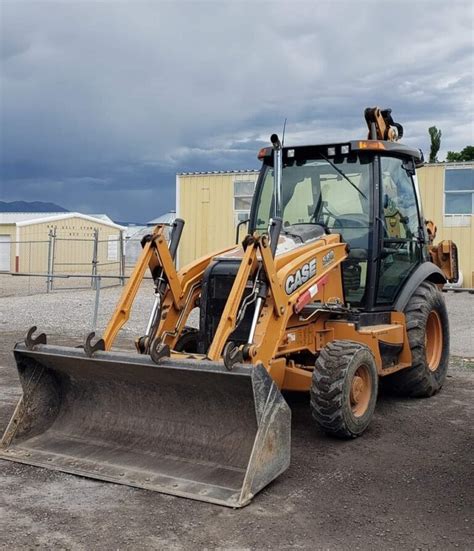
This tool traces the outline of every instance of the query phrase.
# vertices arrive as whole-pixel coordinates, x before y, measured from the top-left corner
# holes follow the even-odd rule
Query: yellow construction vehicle
[[[345,439],[362,435],[374,414],[380,377],[400,393],[411,396],[429,396],[439,391],[446,377],[449,349],[448,315],[439,286],[457,279],[457,254],[455,244],[445,241],[434,247],[435,226],[423,219],[415,172],[422,163],[421,151],[398,143],[404,129],[391,118],[391,111],[368,107],[365,113],[369,134],[367,139],[315,146],[283,147],[276,135],[271,136],[272,145],[259,151],[262,166],[251,210],[249,232],[242,244],[203,257],[177,271],[174,260],[184,222],[176,219],[168,244],[160,224],[143,241],[143,250],[107,328],[99,341],[89,334],[82,349],[48,345],[44,334],[35,337],[36,327],[14,349],[23,395],[1,441],[1,458],[234,507],[246,505],[257,492],[286,470],[290,462],[290,410],[280,391],[309,391],[311,411],[316,424],[325,432]],[[113,341],[128,318],[136,294],[147,269],[154,279],[156,297],[145,335],[136,340],[137,352],[112,351]],[[186,326],[190,312],[198,306],[200,314],[199,329]]]

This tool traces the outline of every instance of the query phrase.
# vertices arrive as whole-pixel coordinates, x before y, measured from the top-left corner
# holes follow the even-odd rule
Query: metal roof
[[[123,231],[124,227],[114,223],[104,215],[99,217],[96,215],[87,215],[80,213],[74,212],[46,213],[42,212],[40,213],[0,213],[0,224],[15,224],[18,226],[23,226],[69,219],[74,218],[78,218],[116,228]]]
[[[451,162],[441,161],[442,162],[432,163],[425,163],[424,166],[437,167],[441,166],[450,169],[474,168],[474,162],[472,161]]]
[[[98,220],[100,220],[109,224],[114,224],[113,220],[105,214],[94,214],[84,215],[79,213],[61,212],[0,212],[0,224],[15,224],[32,220],[45,219],[53,218],[58,219],[62,217],[70,217],[71,214],[83,216],[88,216]]]
[[[246,170],[234,170],[220,171],[188,172],[183,172],[177,173],[178,176],[185,175],[208,175],[231,174],[236,174],[255,173],[257,174],[261,171],[257,169],[248,169]]]
[[[125,230],[124,231],[124,235],[125,239],[132,239],[136,238],[141,237],[147,233],[150,233],[150,229],[148,226],[140,225],[130,225],[132,226],[127,226]]]
[[[107,222],[114,223],[114,222],[108,215],[104,214],[89,214],[87,215]]]
[[[63,215],[69,213],[61,212],[0,212],[0,224],[15,224],[19,222],[41,218]]]
[[[172,224],[176,218],[176,211],[170,211],[162,215],[147,222],[147,226],[149,226],[159,224]]]

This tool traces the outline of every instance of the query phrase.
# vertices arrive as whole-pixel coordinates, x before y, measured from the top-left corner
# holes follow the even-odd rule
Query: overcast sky
[[[429,150],[428,126],[435,125],[443,131],[440,159],[449,150],[459,150],[473,142],[473,2],[460,0],[262,2],[192,2],[40,1],[0,1],[1,78],[0,101],[0,200],[50,200],[71,210],[106,213],[118,221],[146,221],[174,207],[175,172],[258,168],[256,153],[274,131],[280,131],[287,117],[286,144],[355,139],[366,135],[363,108],[374,105],[393,108],[393,117],[405,126],[406,143]]]

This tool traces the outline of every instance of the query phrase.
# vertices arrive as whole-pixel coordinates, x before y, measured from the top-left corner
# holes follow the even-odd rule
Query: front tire
[[[369,348],[362,344],[351,341],[335,341],[331,342],[322,349],[316,361],[310,393],[312,415],[319,427],[326,433],[342,438],[355,438],[364,432],[372,419],[376,404],[378,388],[378,375],[374,357]]]
[[[414,397],[428,397],[437,393],[441,388],[446,378],[449,360],[449,323],[447,311],[443,296],[434,284],[425,281],[417,289],[410,299],[405,309],[406,322],[408,338],[412,354],[412,366],[387,377],[386,383],[389,389],[400,395]]]
[[[183,328],[182,332],[175,345],[174,350],[178,352],[197,353],[198,347],[199,335],[199,331],[194,328],[187,326]]]

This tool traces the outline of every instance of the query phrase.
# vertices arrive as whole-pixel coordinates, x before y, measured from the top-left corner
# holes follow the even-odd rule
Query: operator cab
[[[283,223],[277,254],[320,238],[329,233],[338,233],[349,246],[349,254],[342,271],[346,301],[352,305],[367,308],[391,304],[412,271],[422,261],[424,233],[415,180],[415,167],[422,159],[419,151],[394,142],[368,140],[315,146],[283,147],[282,154],[280,213]],[[274,173],[273,167],[274,157],[272,148],[263,148],[258,155],[263,164],[259,178],[250,218],[250,232],[265,233],[275,212]],[[377,269],[380,274],[378,289],[371,282],[377,280]]]

